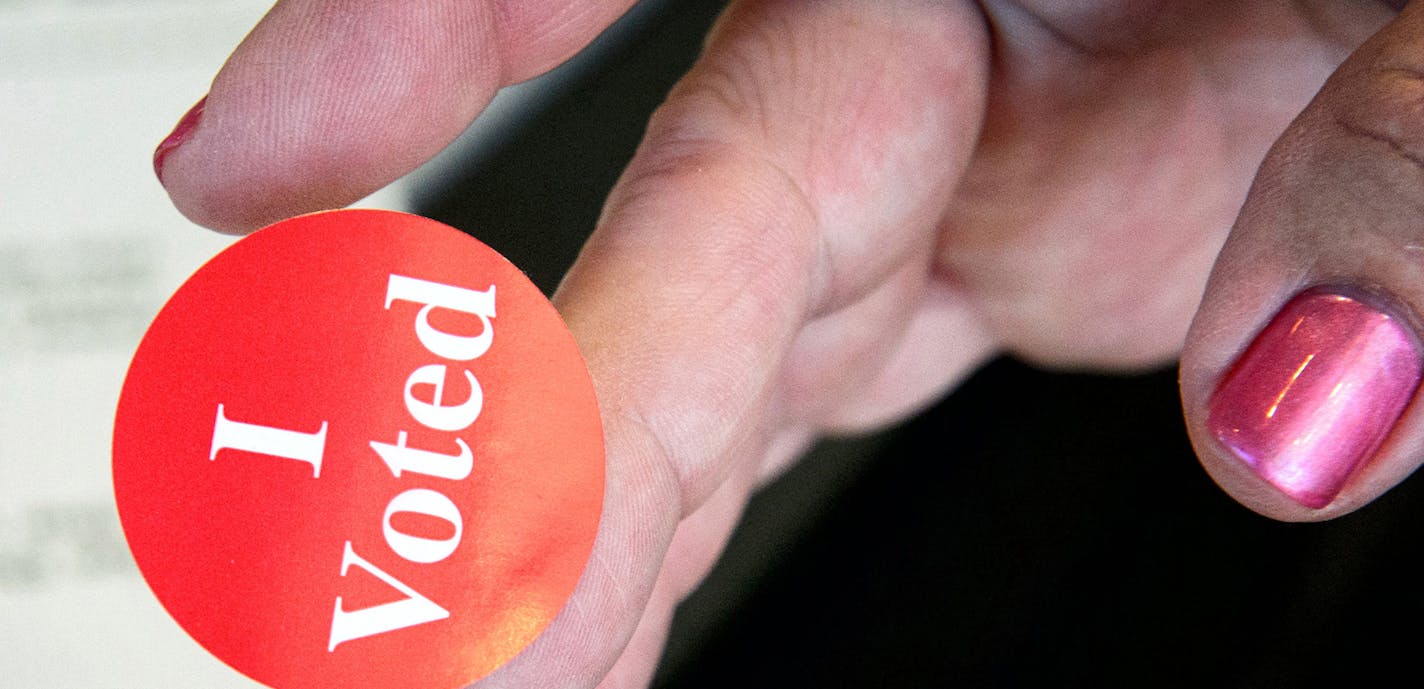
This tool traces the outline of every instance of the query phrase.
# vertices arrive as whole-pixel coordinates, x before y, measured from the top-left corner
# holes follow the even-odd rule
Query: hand
[[[1328,518],[1367,503],[1418,466],[1424,411],[1406,411],[1384,448],[1322,510],[1303,505],[1252,471],[1214,436],[1211,397],[1246,346],[1291,296],[1314,283],[1354,284],[1370,294],[1389,293],[1403,315],[1424,304],[1424,280],[1411,258],[1424,232],[1410,223],[1421,200],[1418,119],[1411,108],[1424,58],[1424,8],[1394,12],[1381,4],[1114,4],[897,2],[741,2],[727,10],[700,60],[652,120],[644,143],[608,201],[602,221],[555,298],[589,361],[605,419],[609,458],[607,503],[592,561],[571,603],[538,642],[481,686],[593,686],[638,686],[651,674],[673,605],[707,572],[753,486],[782,467],[816,434],[885,424],[919,409],[994,352],[1007,351],[1048,365],[1124,369],[1167,361],[1179,351],[1196,312],[1181,371],[1187,420],[1204,464],[1231,495],[1266,515],[1297,520]],[[201,224],[241,232],[294,213],[347,204],[411,169],[449,142],[503,84],[534,76],[561,61],[625,9],[629,2],[525,4],[431,0],[415,12],[405,3],[371,3],[358,13],[326,0],[279,2],[219,73],[197,126],[162,158],[160,175],[179,208]],[[1248,198],[1247,186],[1271,143],[1285,131]],[[1324,89],[1320,84],[1362,44]],[[1313,107],[1286,128],[1318,90]]]

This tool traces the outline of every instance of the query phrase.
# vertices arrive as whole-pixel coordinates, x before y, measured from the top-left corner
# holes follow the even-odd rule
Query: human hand
[[[607,426],[609,481],[606,508],[592,562],[571,604],[536,644],[484,684],[587,687],[617,661],[607,685],[640,685],[652,670],[672,606],[706,572],[754,484],[781,468],[816,433],[879,425],[911,413],[996,350],[1052,365],[1131,368],[1163,361],[1177,353],[1214,259],[1266,149],[1344,57],[1390,18],[1383,6],[1323,7],[1313,13],[1256,3],[1217,8],[1037,6],[781,2],[739,4],[719,23],[704,57],[654,118],[643,147],[614,191],[596,233],[555,299],[588,358]],[[345,4],[288,0],[274,9],[218,76],[198,127],[162,160],[162,177],[180,208],[201,223],[239,232],[294,213],[348,203],[411,168],[453,138],[500,84],[532,76],[562,59],[625,8],[623,3],[547,8],[438,3],[447,13],[381,5],[350,14]],[[1284,519],[1322,519],[1365,503],[1418,465],[1401,441],[1393,443],[1326,509],[1307,509],[1270,487],[1217,445],[1207,429],[1208,399],[1237,355],[1283,302],[1309,284],[1354,280],[1419,304],[1410,267],[1389,262],[1409,228],[1367,237],[1329,232],[1343,226],[1394,227],[1413,171],[1376,138],[1341,135],[1336,111],[1384,137],[1389,91],[1366,63],[1340,77],[1284,140],[1219,264],[1183,364],[1184,401],[1203,462],[1231,493],[1256,510]],[[1403,61],[1412,19],[1408,13],[1372,45]],[[1373,189],[1370,197],[1339,194],[1340,177]],[[1422,424],[1406,416],[1397,437]]]

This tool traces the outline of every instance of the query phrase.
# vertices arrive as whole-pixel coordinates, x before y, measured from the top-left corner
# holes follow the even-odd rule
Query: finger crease
[[[1396,156],[1410,163],[1418,169],[1424,172],[1424,157],[1402,144],[1396,139],[1352,123],[1343,118],[1336,117],[1336,124],[1345,132],[1351,135],[1380,143],[1387,147]]]

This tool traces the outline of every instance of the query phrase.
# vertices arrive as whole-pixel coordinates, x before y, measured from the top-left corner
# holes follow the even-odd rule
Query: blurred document
[[[271,4],[257,0],[190,2],[171,0],[0,0],[0,622],[0,687],[256,687],[206,653],[169,619],[142,581],[123,541],[111,491],[109,448],[114,408],[129,357],[161,304],[197,267],[233,240],[191,225],[172,209],[151,170],[150,153],[188,107],[202,95],[226,56]]]

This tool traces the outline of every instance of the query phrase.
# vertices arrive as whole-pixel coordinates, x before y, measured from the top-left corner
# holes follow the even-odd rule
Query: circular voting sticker
[[[163,307],[134,355],[119,401],[113,443],[113,479],[123,529],[143,576],[164,607],[195,640],[233,668],[271,687],[460,687],[483,677],[512,658],[543,631],[565,604],[588,560],[602,504],[604,475],[602,431],[592,384],[574,341],[553,307],[519,270],[487,246],[436,221],[388,211],[348,210],[312,214],[277,223],[234,244],[200,269]]]

